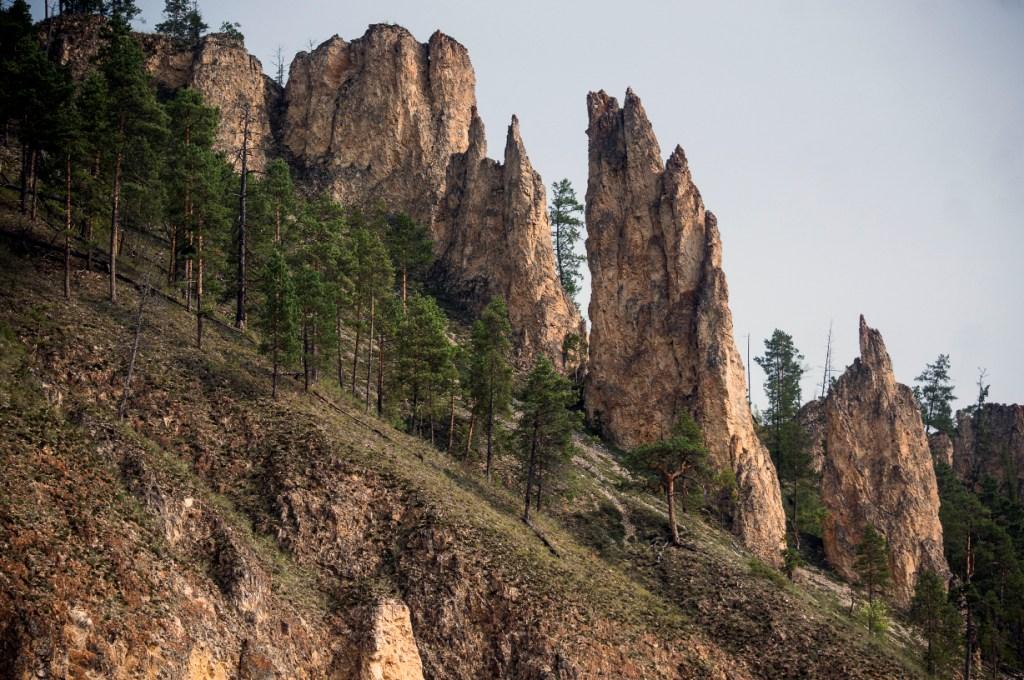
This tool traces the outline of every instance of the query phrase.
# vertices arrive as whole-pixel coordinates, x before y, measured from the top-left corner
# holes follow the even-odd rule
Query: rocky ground
[[[148,304],[126,419],[116,418],[139,296],[127,284],[116,307],[105,301],[103,274],[76,271],[74,301],[60,299],[60,266],[33,253],[30,258],[8,238],[0,249],[0,459],[0,677],[166,677],[173,678],[372,677],[417,678],[409,649],[417,649],[424,678],[876,678],[915,677],[892,640],[872,641],[852,626],[825,590],[790,583],[745,552],[730,535],[695,514],[684,516],[685,548],[667,548],[659,501],[624,475],[612,452],[584,440],[565,499],[538,516],[537,525],[554,551],[518,519],[519,500],[501,485],[485,483],[474,462],[451,459],[377,420],[323,382],[308,396],[289,380],[279,401],[269,399],[269,371],[249,338],[211,323],[203,352],[192,348],[193,321],[178,305],[159,297]]]

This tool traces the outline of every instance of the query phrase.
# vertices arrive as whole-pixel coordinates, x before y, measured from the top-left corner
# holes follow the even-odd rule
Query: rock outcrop
[[[509,128],[503,164],[487,158],[484,129],[475,107],[475,76],[465,47],[438,31],[423,45],[402,27],[382,24],[371,26],[363,37],[348,43],[335,35],[311,52],[295,56],[285,94],[286,107],[282,136],[284,145],[308,185],[328,191],[342,203],[372,208],[378,205],[404,210],[431,226],[438,262],[433,276],[446,296],[473,315],[496,294],[506,297],[517,348],[523,364],[542,351],[560,366],[562,343],[567,334],[581,332],[581,316],[561,289],[555,270],[543,181],[530,165],[515,118]]]
[[[410,32],[400,26],[381,24],[371,26],[361,38],[348,42],[335,35],[310,52],[300,52],[292,62],[286,88],[282,140],[285,148],[311,186],[331,192],[341,203],[371,207],[381,204],[405,210],[418,219],[429,223],[444,192],[449,158],[468,149],[475,104],[475,76],[466,48],[441,32],[435,32],[427,44],[420,44]]]
[[[902,606],[910,602],[919,571],[931,570],[944,577],[949,574],[943,551],[943,538],[939,515],[939,498],[932,459],[918,405],[910,388],[896,382],[882,336],[860,319],[860,355],[837,381],[825,402],[825,455],[821,484],[822,501],[828,512],[824,525],[824,549],[827,560],[845,579],[856,579],[855,557],[866,526],[872,526],[886,537],[889,546],[894,600]]]
[[[954,444],[950,437],[944,432],[936,432],[928,435],[928,444],[934,461],[949,466],[953,465]]]
[[[423,680],[423,669],[417,645],[413,633],[409,610],[405,604],[396,600],[384,600],[377,604],[372,613],[372,622],[364,656],[359,680]]]
[[[957,412],[957,431],[953,441],[952,464],[957,475],[963,480],[977,484],[988,478],[996,480],[1011,497],[1019,497],[1024,490],[1024,404],[983,404],[979,412],[973,415],[966,411]]]
[[[207,104],[219,110],[221,119],[214,147],[225,154],[237,169],[240,165],[238,157],[241,148],[245,113],[249,115],[250,145],[249,168],[259,172],[274,152],[273,120],[282,95],[281,87],[264,74],[262,64],[246,50],[243,43],[220,33],[207,34],[193,47],[183,46],[163,35],[139,33],[137,37],[145,55],[145,65],[157,87],[167,94],[185,87],[193,88],[202,94]],[[92,67],[101,47],[105,19],[99,16],[70,14],[57,17],[44,24],[44,34],[52,57],[69,66],[75,78],[83,78]]]
[[[580,314],[564,293],[556,274],[543,182],[530,163],[520,134],[518,118],[513,117],[507,133],[503,164],[486,157],[486,145],[482,121],[474,112],[469,148],[452,159],[447,180],[448,190],[440,205],[434,233],[441,248],[438,271],[445,291],[473,310],[479,309],[495,295],[502,295],[508,302],[515,343],[523,363],[538,352],[546,354],[558,364],[562,361],[561,348],[566,335],[576,330],[582,334]]]
[[[146,65],[158,87],[168,92],[189,86],[201,93],[206,103],[220,111],[220,123],[214,145],[215,149],[222,152],[239,169],[246,118],[249,126],[249,151],[248,168],[259,172],[274,153],[274,138],[271,120],[282,94],[280,86],[264,74],[260,61],[249,53],[241,42],[222,34],[213,33],[203,37],[193,49],[183,49],[164,36],[141,35],[146,58]]]
[[[803,405],[799,411],[797,417],[799,423],[806,436],[807,451],[810,461],[810,468],[815,475],[820,475],[824,464],[826,431],[825,424],[825,398],[818,398]]]
[[[683,150],[678,146],[664,165],[659,146],[639,98],[629,89],[623,106],[603,92],[588,94],[589,176],[586,200],[587,254],[592,276],[590,359],[586,391],[587,416],[615,443],[629,447],[664,437],[682,412],[691,412],[702,426],[714,465],[735,473],[739,497],[734,528],[748,546],[764,558],[777,563],[784,540],[785,527],[778,480],[767,451],[757,437],[746,396],[744,368],[735,345],[725,276],[721,266],[721,243],[714,215],[706,210],[692,179]]]

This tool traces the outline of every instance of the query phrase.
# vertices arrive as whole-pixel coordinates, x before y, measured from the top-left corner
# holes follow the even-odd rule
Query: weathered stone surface
[[[806,436],[807,450],[810,460],[810,466],[814,474],[820,474],[824,465],[826,432],[825,423],[825,398],[819,398],[803,405],[798,413],[798,420]]]
[[[825,401],[825,456],[821,484],[822,499],[828,513],[824,526],[824,547],[827,560],[845,579],[856,579],[855,556],[866,526],[872,526],[886,537],[889,546],[894,600],[903,606],[910,602],[919,571],[931,570],[944,577],[949,574],[943,551],[942,527],[939,520],[939,499],[934,469],[921,416],[911,389],[895,381],[890,358],[880,334],[860,318],[860,355],[839,379]]]
[[[418,648],[413,633],[409,610],[403,602],[395,600],[385,600],[377,604],[373,611],[369,637],[365,651],[359,680],[423,680],[423,670]]]
[[[691,412],[702,426],[715,466],[735,472],[740,496],[734,526],[747,545],[764,558],[776,563],[784,540],[784,518],[776,473],[766,450],[757,437],[747,400],[744,368],[735,345],[725,275],[721,268],[721,243],[714,215],[706,211],[692,179],[683,150],[678,146],[664,166],[656,138],[638,97],[629,89],[623,106],[602,91],[588,95],[589,177],[586,201],[588,259],[592,276],[590,362],[586,390],[587,414],[617,445],[632,446],[664,437],[682,412]]]
[[[1004,490],[1018,496],[1024,491],[1024,405],[1014,404],[985,404],[974,417],[967,411],[957,412],[957,431],[953,443],[952,464],[957,475],[964,480],[977,484],[986,478],[991,478],[1003,485]]]
[[[474,311],[480,309],[495,295],[501,295],[508,303],[515,344],[523,363],[539,352],[547,355],[560,365],[562,343],[567,333],[580,332],[581,318],[575,307],[567,298],[556,275],[543,182],[531,165],[521,138],[518,119],[513,117],[507,133],[503,164],[486,157],[486,145],[482,122],[474,112],[469,149],[453,158],[447,178],[448,192],[441,203],[434,230],[441,248],[438,268],[446,291]]]
[[[936,432],[928,435],[928,443],[933,459],[937,463],[942,463],[948,466],[953,466],[953,460],[954,447],[953,442],[945,432]]]
[[[561,365],[561,344],[567,334],[580,331],[581,317],[562,291],[555,272],[543,181],[530,165],[515,118],[509,128],[503,164],[487,158],[483,124],[475,109],[475,78],[467,51],[460,43],[437,31],[422,45],[405,29],[391,25],[374,25],[362,37],[349,43],[336,36],[309,53],[300,53],[293,62],[285,96],[287,106],[282,136],[285,146],[308,184],[328,191],[343,203],[367,207],[380,205],[406,211],[431,226],[438,263],[434,275],[453,302],[474,314],[495,294],[505,297],[522,364],[541,351]]]
[[[147,56],[146,65],[158,87],[169,91],[190,87],[200,92],[208,105],[218,108],[221,119],[214,145],[217,150],[223,152],[237,169],[240,165],[239,153],[242,147],[245,114],[249,114],[250,144],[249,169],[261,171],[273,153],[274,141],[271,124],[271,117],[281,97],[281,88],[263,73],[263,68],[258,59],[248,53],[244,45],[221,34],[205,35],[194,49],[182,49],[165,37],[156,35],[141,35],[142,43]]]
[[[379,203],[410,212],[417,219],[430,222],[444,190],[449,158],[467,150],[475,102],[475,77],[466,48],[448,36],[436,31],[427,44],[420,44],[410,32],[400,26],[380,24],[371,26],[361,38],[348,42],[335,35],[311,52],[300,52],[292,61],[286,90],[282,137],[284,146],[311,185],[329,191],[342,203],[372,207]]]

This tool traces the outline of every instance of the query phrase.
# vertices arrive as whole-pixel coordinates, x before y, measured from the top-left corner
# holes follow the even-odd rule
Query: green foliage
[[[407,213],[399,212],[386,216],[386,232],[384,240],[393,262],[394,268],[400,279],[400,288],[403,301],[407,300],[409,279],[421,276],[433,260],[433,244],[429,230],[426,226],[412,219]]]
[[[240,32],[241,25],[237,22],[224,21],[220,27],[219,32],[229,39],[236,42],[240,45],[244,44],[244,35]]]
[[[549,359],[542,355],[537,358],[520,394],[521,412],[516,431],[516,437],[523,466],[525,483],[525,500],[524,519],[529,520],[531,499],[535,498],[539,509],[545,484],[549,490],[572,453],[571,433],[579,424],[579,416],[568,409],[575,402],[570,382],[555,370]]]
[[[395,382],[392,390],[396,397],[404,401],[408,431],[422,434],[424,426],[430,431],[434,425],[435,408],[439,406],[444,395],[448,378],[454,371],[453,353],[446,334],[447,319],[433,298],[415,294],[408,299],[407,311],[399,325]]]
[[[181,44],[188,45],[193,45],[198,42],[202,34],[208,27],[203,21],[196,2],[192,0],[165,0],[165,6],[163,12],[165,20],[155,26],[155,30],[170,37]]]
[[[582,276],[580,269],[586,258],[576,253],[576,245],[581,237],[583,221],[580,217],[584,210],[577,198],[569,179],[563,179],[553,184],[551,204],[549,214],[557,266],[560,282],[568,297],[575,302],[575,296],[579,293]]]
[[[490,476],[493,452],[494,424],[496,420],[507,413],[511,402],[512,391],[511,340],[511,327],[505,302],[501,297],[495,297],[486,306],[472,328],[466,378],[473,416],[485,424],[487,439],[486,473]]]
[[[952,403],[955,398],[954,389],[949,375],[950,361],[948,354],[940,354],[934,362],[928,364],[915,381],[920,384],[914,387],[914,394],[918,401],[926,429],[943,432],[951,436],[954,435],[955,426],[952,417]]]
[[[926,670],[933,677],[946,674],[959,654],[961,619],[956,607],[948,600],[942,580],[938,575],[930,570],[919,573],[909,614],[910,621],[918,626],[926,643],[924,658]]]
[[[634,448],[626,453],[624,461],[628,468],[658,484],[666,496],[673,542],[679,544],[678,530],[675,519],[675,494],[678,489],[682,492],[684,504],[690,490],[702,487],[711,474],[707,459],[708,453],[700,427],[689,413],[684,413],[674,426],[669,436],[659,441]]]
[[[866,602],[858,608],[855,615],[856,620],[862,625],[867,628],[870,633],[879,637],[884,636],[889,629],[891,622],[888,608],[884,601],[880,600]]]
[[[794,545],[799,549],[801,532],[820,534],[821,505],[817,490],[818,486],[812,469],[807,435],[797,416],[801,405],[801,380],[805,372],[802,355],[796,348],[790,335],[776,328],[770,339],[765,340],[765,353],[755,359],[766,375],[764,387],[769,403],[761,418],[759,432],[769,451],[777,469],[783,493],[783,498]]]
[[[272,357],[274,370],[274,396],[276,397],[276,378],[279,365],[288,365],[295,360],[298,350],[297,332],[298,324],[298,309],[295,287],[285,258],[279,250],[275,250],[265,264],[259,278],[260,284],[261,304],[257,307],[256,324],[261,334],[260,351]]]
[[[783,569],[787,577],[792,581],[794,578],[795,570],[805,563],[799,551],[791,547],[788,547],[782,551],[783,565]]]
[[[854,566],[855,570],[858,575],[860,584],[866,591],[869,604],[874,604],[887,590],[891,580],[891,571],[889,563],[889,551],[886,538],[870,525],[865,528],[861,541],[858,546]]]

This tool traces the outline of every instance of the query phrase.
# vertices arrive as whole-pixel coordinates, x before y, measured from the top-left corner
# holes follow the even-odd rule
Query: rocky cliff
[[[243,144],[244,130],[248,122],[250,153],[247,167],[259,172],[274,154],[275,146],[272,121],[282,95],[281,88],[264,74],[262,64],[247,51],[243,44],[222,34],[211,34],[202,38],[194,48],[184,49],[163,36],[151,35],[140,36],[147,59],[146,65],[158,87],[168,91],[189,87],[200,92],[208,105],[216,107],[220,113],[220,121],[214,147],[225,154],[237,170],[240,166],[240,154]]]
[[[515,118],[509,128],[503,164],[487,158],[483,123],[475,108],[475,76],[465,47],[438,31],[423,45],[406,30],[396,25],[372,25],[363,37],[349,43],[336,36],[294,59],[286,91],[282,137],[286,150],[308,184],[331,193],[343,203],[371,207],[379,204],[406,211],[431,226],[438,261],[434,276],[450,299],[474,315],[496,294],[506,298],[517,347],[524,362],[542,351],[560,365],[562,342],[567,334],[580,331],[580,315],[561,289],[556,275],[543,181],[530,164]]]
[[[1024,405],[1014,404],[985,404],[975,415],[963,410],[957,413],[957,429],[952,445],[952,464],[957,475],[963,480],[978,484],[986,478],[996,480],[1011,497],[1019,497],[1024,490]]]
[[[539,352],[545,353],[560,365],[562,344],[566,334],[576,331],[583,333],[580,315],[564,293],[556,274],[543,182],[531,165],[521,138],[518,119],[513,118],[507,132],[503,164],[487,158],[483,124],[475,112],[469,148],[452,159],[446,184],[448,189],[440,205],[435,223],[435,233],[441,248],[438,271],[445,291],[473,309],[480,309],[493,295],[501,295],[508,301],[516,348],[524,361]]]
[[[944,432],[936,432],[928,435],[928,444],[934,461],[949,466],[953,465],[954,444],[950,437]]]
[[[164,36],[142,33],[137,35],[145,55],[147,68],[156,86],[166,94],[185,87],[191,87],[202,93],[206,103],[217,108],[221,118],[214,147],[229,158],[237,168],[241,165],[238,156],[241,149],[245,116],[249,116],[250,144],[249,168],[256,171],[261,170],[275,149],[272,120],[275,116],[282,95],[281,88],[271,79],[264,75],[261,63],[246,50],[243,43],[217,33],[205,35],[194,47],[183,46]],[[48,21],[43,32],[52,57],[70,66],[73,74],[80,78],[91,68],[102,44],[103,18],[91,15],[66,15]]]
[[[777,562],[784,539],[784,518],[776,472],[766,450],[757,437],[747,401],[744,368],[735,345],[725,276],[721,266],[721,243],[714,215],[705,209],[680,146],[663,165],[658,143],[638,97],[629,89],[623,106],[602,91],[588,95],[589,177],[586,199],[587,253],[592,276],[590,362],[586,390],[587,416],[618,444],[629,447],[664,437],[682,412],[691,412],[702,426],[714,465],[735,473],[739,498],[734,527],[747,545],[767,560]]]
[[[868,327],[862,316],[860,320],[860,357],[845,371],[824,401],[825,453],[821,484],[822,500],[828,512],[824,526],[824,547],[827,560],[845,578],[856,580],[855,555],[865,529],[869,524],[885,536],[889,544],[894,600],[903,606],[910,602],[919,571],[931,570],[945,577],[949,571],[944,557],[937,485],[930,451],[919,409],[910,388],[895,381],[890,359],[879,331]]]

